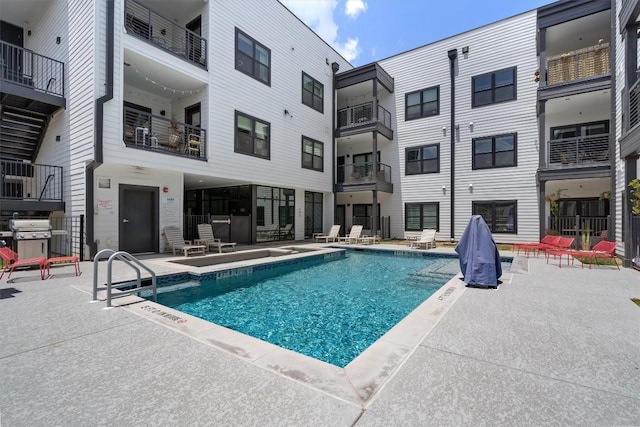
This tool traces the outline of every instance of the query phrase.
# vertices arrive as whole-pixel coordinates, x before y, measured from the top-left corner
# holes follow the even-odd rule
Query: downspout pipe
[[[331,65],[333,74],[332,85],[332,179],[333,201],[333,209],[334,215],[333,224],[337,224],[337,194],[335,190],[336,180],[336,159],[337,149],[336,126],[337,103],[336,98],[336,75],[340,68],[339,63],[333,62]]]
[[[452,49],[447,52],[450,65],[450,77],[451,92],[450,126],[450,207],[450,237],[451,241],[455,241],[455,231],[454,227],[455,221],[455,140],[456,136],[455,119],[455,64],[458,54],[456,49]]]
[[[94,231],[95,223],[94,209],[95,211],[94,172],[103,162],[103,141],[104,119],[104,104],[113,99],[114,63],[114,0],[107,0],[106,4],[107,8],[106,25],[106,56],[105,58],[106,70],[105,94],[95,101],[94,132],[95,137],[94,152],[94,159],[86,165],[85,171],[86,213],[86,240],[89,247],[90,257],[93,259],[97,252],[97,244]]]

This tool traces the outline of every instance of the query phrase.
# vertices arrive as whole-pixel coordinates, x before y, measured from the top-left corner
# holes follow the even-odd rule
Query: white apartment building
[[[561,1],[356,68],[345,60],[276,0],[233,2],[190,0],[39,1],[37,9],[20,0],[2,0],[2,51],[4,64],[0,150],[4,178],[0,209],[4,221],[13,214],[84,218],[83,223],[64,237],[69,249],[88,258],[105,247],[139,253],[164,251],[162,228],[175,224],[191,239],[193,221],[218,221],[221,238],[243,243],[305,239],[339,222],[342,235],[355,223],[383,237],[403,237],[436,227],[438,240],[458,240],[472,214],[482,214],[500,243],[537,239],[548,231],[577,236],[587,229],[592,243],[602,238],[617,239],[622,254],[632,251],[631,217],[624,184],[636,176],[639,138],[632,139],[635,121],[621,118],[635,80],[622,83],[633,61],[624,34],[637,25],[637,1]],[[622,29],[611,33],[612,22]]]

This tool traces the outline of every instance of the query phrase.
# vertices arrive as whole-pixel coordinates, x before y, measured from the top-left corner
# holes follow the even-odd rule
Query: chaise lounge
[[[207,245],[210,251],[212,247],[217,249],[219,253],[223,253],[223,248],[228,247],[233,251],[235,251],[236,242],[222,242],[220,238],[215,238],[211,224],[202,223],[204,224],[198,224],[198,230],[199,238],[197,241],[198,243]]]
[[[167,241],[167,246],[176,256],[176,250],[182,250],[185,257],[191,254],[204,254],[206,249],[206,245],[195,245],[190,241],[184,240],[182,233],[178,227],[174,226],[169,226],[164,228],[163,233]]]

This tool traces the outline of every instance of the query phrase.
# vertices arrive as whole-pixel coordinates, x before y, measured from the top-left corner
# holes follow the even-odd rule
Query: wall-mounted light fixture
[[[55,138],[57,142],[61,141],[61,137],[60,135],[56,135],[56,136]]]
[[[288,109],[285,109],[284,111],[284,115],[286,116],[293,117],[291,113],[290,113]]]
[[[160,30],[160,34],[162,35],[166,35],[166,28],[165,30],[164,28]]]
[[[443,126],[442,129],[443,135],[446,136],[446,130],[447,130],[446,126]]]
[[[61,42],[61,38],[62,37],[58,36],[56,38],[56,44],[60,44]]]
[[[27,35],[29,38],[32,34],[32,31],[30,30],[27,31]]]
[[[471,182],[468,187],[469,188],[469,192],[473,192],[473,185]]]
[[[470,122],[469,125],[470,132],[471,131],[473,131],[474,126],[474,122]]]
[[[446,186],[443,185],[442,188],[442,193],[445,194],[446,194]]]
[[[165,110],[161,110],[160,113],[161,116],[165,116],[166,115],[166,111]]]
[[[469,51],[469,46],[466,46],[462,48],[462,52],[463,54],[467,54]]]

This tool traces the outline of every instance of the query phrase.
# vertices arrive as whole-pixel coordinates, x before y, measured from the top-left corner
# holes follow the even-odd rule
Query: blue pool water
[[[341,367],[345,366],[454,276],[458,265],[457,259],[429,257],[404,257],[348,251],[346,256],[327,261],[311,261],[243,275],[203,282],[198,286],[185,287],[175,291],[158,294],[158,303],[280,346]]]

